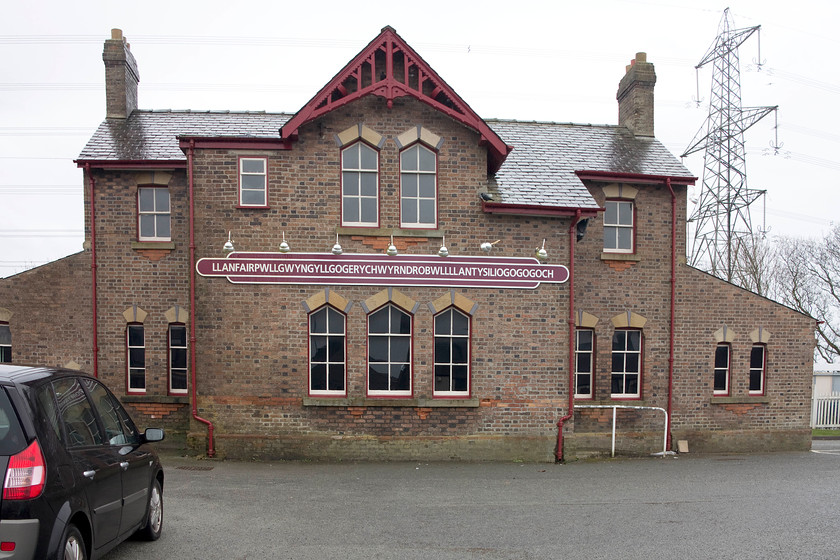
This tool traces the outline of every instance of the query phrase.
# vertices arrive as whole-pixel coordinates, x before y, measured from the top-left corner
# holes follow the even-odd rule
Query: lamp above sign
[[[298,284],[349,285],[499,288],[535,289],[542,283],[565,283],[570,276],[566,266],[541,264],[535,258],[473,256],[452,256],[444,258],[433,255],[398,255],[370,254],[276,253],[234,252],[225,258],[204,258],[197,261],[195,270],[204,277],[226,277],[231,283],[254,284]]]

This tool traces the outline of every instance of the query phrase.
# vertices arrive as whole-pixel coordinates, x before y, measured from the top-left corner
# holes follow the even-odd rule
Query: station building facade
[[[137,110],[139,69],[119,29],[105,43],[107,115],[76,161],[84,171],[86,244],[83,252],[0,281],[0,355],[15,361],[79,367],[103,379],[143,423],[186,434],[190,447],[216,456],[321,459],[564,460],[608,450],[615,409],[618,453],[646,453],[675,448],[684,439],[693,451],[807,450],[815,320],[685,265],[686,190],[696,179],[654,136],[654,67],[639,52],[618,85],[618,125],[603,126],[482,119],[391,27],[387,27],[296,113],[160,111]]]

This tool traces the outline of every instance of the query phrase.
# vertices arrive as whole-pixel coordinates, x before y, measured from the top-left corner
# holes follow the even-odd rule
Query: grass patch
[[[812,432],[812,436],[833,436],[840,437],[840,429],[813,429]]]

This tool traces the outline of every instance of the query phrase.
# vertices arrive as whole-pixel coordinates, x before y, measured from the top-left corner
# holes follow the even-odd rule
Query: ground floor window
[[[143,324],[128,324],[126,331],[127,367],[127,389],[129,393],[145,393],[146,389],[145,334]]]
[[[575,381],[574,396],[577,398],[592,398],[593,394],[593,365],[594,333],[593,329],[576,329],[575,334]]]
[[[749,388],[749,394],[764,394],[766,363],[766,347],[760,343],[752,346],[750,357]]]
[[[730,363],[730,345],[726,343],[722,343],[717,345],[715,353],[714,364],[714,378],[713,393],[717,395],[725,395],[729,393]]]
[[[640,394],[642,335],[641,331],[637,329],[627,329],[625,330],[616,330],[613,335],[612,350],[611,395],[614,398],[638,398]]]
[[[391,303],[368,315],[368,394],[372,396],[410,396],[412,388],[411,353],[412,319],[410,315]]]
[[[169,327],[168,346],[169,344],[169,392],[176,394],[187,393],[187,329],[185,325],[181,324],[171,324]]]
[[[470,318],[455,308],[450,308],[434,316],[434,395],[439,396],[468,396],[470,391],[469,375],[470,355]]]
[[[313,395],[332,396],[340,396],[345,394],[346,348],[345,325],[345,316],[330,306],[324,306],[309,315],[309,336],[310,370],[309,392]]]
[[[11,335],[10,326],[5,323],[0,323],[0,363],[6,363],[11,362]]]

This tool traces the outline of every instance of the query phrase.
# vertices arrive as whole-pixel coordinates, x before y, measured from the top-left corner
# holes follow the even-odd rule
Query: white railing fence
[[[812,415],[811,422],[812,428],[820,428],[825,429],[840,428],[840,393],[834,393],[817,395],[813,398],[812,405]]]

